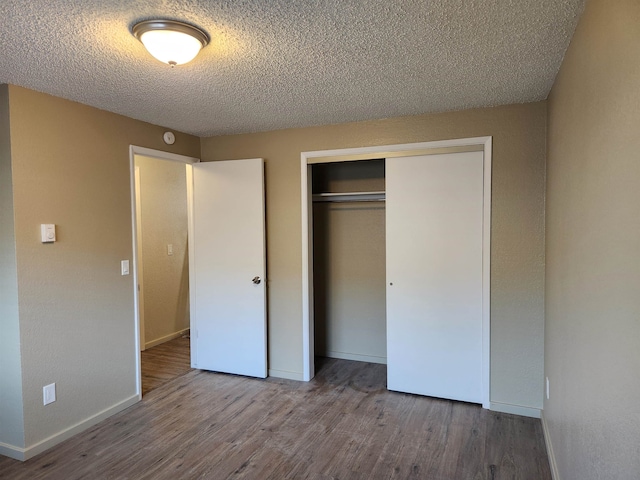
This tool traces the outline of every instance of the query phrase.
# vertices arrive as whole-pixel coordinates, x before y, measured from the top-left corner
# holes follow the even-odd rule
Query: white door
[[[218,162],[206,162],[193,165],[193,201],[192,205],[193,237],[190,247],[193,251],[193,260],[190,264],[192,332],[192,366],[201,369],[265,378],[267,374],[266,302],[264,196],[264,168],[262,159],[250,159]]]
[[[483,152],[462,153],[392,158],[386,159],[386,244],[387,266],[387,340],[388,388],[392,390],[477,403],[482,403],[483,201]]]

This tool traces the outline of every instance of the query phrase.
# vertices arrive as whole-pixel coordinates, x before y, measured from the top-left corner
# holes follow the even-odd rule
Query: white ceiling
[[[0,82],[19,85],[199,136],[259,131],[536,101],[547,97],[586,0],[137,0],[0,0]],[[133,23],[156,17],[177,19],[201,26],[213,40],[192,63],[171,69],[152,58],[129,32]]]

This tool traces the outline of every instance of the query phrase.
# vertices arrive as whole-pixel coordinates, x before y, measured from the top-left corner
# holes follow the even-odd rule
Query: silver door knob
[[[255,284],[260,284],[261,282],[261,280],[259,276],[257,276],[253,278],[252,281]]]

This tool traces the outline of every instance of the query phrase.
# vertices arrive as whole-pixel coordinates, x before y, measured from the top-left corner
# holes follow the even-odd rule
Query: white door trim
[[[139,399],[142,399],[141,357],[140,353],[141,349],[142,333],[140,329],[139,304],[140,300],[137,287],[139,279],[138,264],[138,246],[137,223],[136,197],[137,193],[136,186],[135,155],[145,156],[162,160],[167,160],[182,163],[189,165],[200,162],[200,159],[147,148],[133,145],[130,145],[129,149],[130,159],[130,178],[132,237],[132,264],[134,296],[134,319],[135,341],[136,374],[137,382],[136,391]],[[192,203],[192,187],[190,181],[190,167],[187,171],[187,195],[188,207],[190,210]],[[193,231],[191,223],[188,226],[188,235],[191,239]],[[191,257],[192,253],[191,248],[189,251],[189,262],[194,261]]]
[[[483,151],[484,186],[483,205],[483,279],[482,346],[482,408],[490,408],[490,264],[491,216],[491,178],[492,156],[492,136],[479,137],[427,142],[342,149],[305,152],[301,152],[301,187],[302,263],[302,314],[303,380],[310,381],[314,374],[313,301],[313,258],[312,231],[311,164],[315,163],[314,159],[322,158],[322,162],[335,162],[348,161],[364,155],[368,158],[384,158],[388,156],[408,156],[423,154],[425,150],[471,146],[480,146]]]
[[[142,259],[143,257],[143,250],[142,241],[137,242],[136,256],[134,261],[137,272],[137,287],[138,301],[137,310],[139,317],[140,352],[146,349],[144,313],[144,284],[143,286],[144,272]],[[140,167],[135,165],[135,203],[136,223],[135,234],[137,240],[142,238],[141,204]]]

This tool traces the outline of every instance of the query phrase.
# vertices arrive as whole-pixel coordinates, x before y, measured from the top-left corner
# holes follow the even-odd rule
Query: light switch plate
[[[550,384],[549,379],[550,378],[546,377],[546,399],[549,400],[550,396]]]
[[[41,224],[41,243],[53,243],[56,241],[56,237],[55,224]]]
[[[124,276],[129,275],[129,260],[122,260],[121,263],[121,275]]]
[[[43,405],[47,405],[56,401],[56,385],[57,384],[53,383],[43,387]]]

